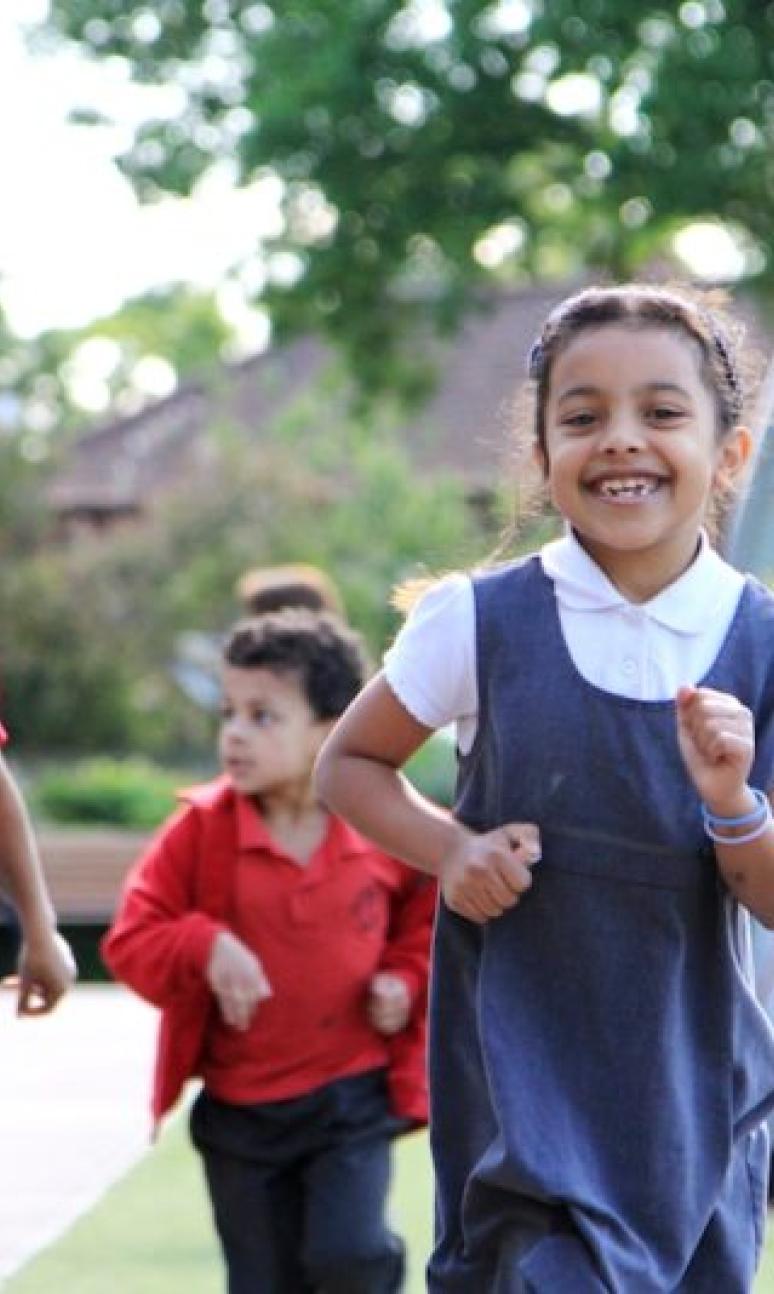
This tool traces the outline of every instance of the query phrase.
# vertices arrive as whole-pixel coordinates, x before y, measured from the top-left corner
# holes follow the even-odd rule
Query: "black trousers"
[[[337,1081],[302,1097],[274,1103],[240,1106],[221,1102],[202,1090],[192,1107],[190,1126],[193,1143],[202,1156],[205,1176],[227,1272],[227,1294],[394,1294],[401,1289],[404,1271],[404,1246],[387,1225],[385,1214],[391,1167],[391,1140],[403,1125],[389,1112],[384,1072],[380,1070]]]

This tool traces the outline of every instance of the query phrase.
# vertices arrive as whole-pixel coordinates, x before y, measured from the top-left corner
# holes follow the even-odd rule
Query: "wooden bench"
[[[150,838],[149,833],[99,827],[41,826],[35,832],[48,885],[60,925],[107,925],[113,916],[121,886],[128,869],[142,851]]]

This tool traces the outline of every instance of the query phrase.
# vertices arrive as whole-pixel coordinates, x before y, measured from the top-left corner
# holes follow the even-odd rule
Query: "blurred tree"
[[[242,184],[270,173],[282,184],[284,230],[267,249],[267,298],[277,330],[323,329],[346,346],[366,387],[408,381],[406,325],[422,317],[448,327],[480,288],[496,280],[572,273],[584,265],[626,274],[665,247],[676,232],[692,221],[721,222],[736,242],[743,273],[771,292],[774,268],[767,254],[774,232],[774,67],[774,3],[763,0],[684,0],[657,5],[645,0],[296,0],[288,6],[261,0],[52,0],[48,30],[75,41],[98,58],[125,59],[137,80],[177,86],[179,109],[142,126],[122,163],[146,198],[167,190],[186,194],[213,163],[228,159]]]
[[[97,320],[77,330],[50,330],[28,340],[12,334],[0,308],[0,434],[15,443],[19,455],[29,463],[41,463],[61,446],[63,435],[84,430],[84,424],[107,412],[132,414],[150,399],[169,393],[179,380],[194,374],[200,378],[219,365],[234,344],[234,332],[221,316],[214,297],[177,284],[129,301],[114,316]]]
[[[11,334],[0,307],[0,559],[5,563],[19,555],[28,553],[37,545],[49,524],[42,498],[42,486],[46,470],[42,463],[41,443],[34,418],[25,426],[22,417],[24,382],[31,378],[31,363],[25,353],[25,344]]]
[[[349,610],[377,656],[396,620],[388,605],[391,586],[415,571],[417,551],[437,567],[471,562],[492,540],[465,504],[461,483],[441,474],[421,479],[384,424],[367,428],[342,418],[337,430],[301,447],[301,427],[309,423],[300,409],[296,420],[288,418],[261,451],[221,428],[219,457],[210,466],[205,480],[189,481],[141,525],[109,532],[98,541],[18,556],[6,573],[0,629],[0,677],[3,683],[3,719],[14,733],[14,749],[33,752],[129,750],[170,757],[210,755],[212,717],[197,707],[176,681],[180,641],[191,632],[217,636],[240,612],[233,593],[236,579],[248,566],[305,560],[334,571]]]

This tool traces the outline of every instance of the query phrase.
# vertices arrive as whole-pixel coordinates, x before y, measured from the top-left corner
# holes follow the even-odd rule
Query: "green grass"
[[[79,1220],[61,1240],[45,1250],[3,1286],[4,1294],[101,1294],[203,1294],[223,1294],[223,1277],[197,1158],[188,1141],[184,1118],[170,1122],[155,1148],[120,1182],[112,1188],[92,1211]],[[405,1294],[423,1294],[423,1269],[431,1234],[431,1200],[430,1171],[426,1135],[414,1133],[397,1144],[392,1211],[394,1224],[408,1242],[410,1267]],[[754,1294],[774,1294],[774,1218],[764,1259]]]
[[[102,1200],[58,1241],[39,1254],[3,1285],[3,1294],[147,1294],[222,1294],[224,1284],[222,1270],[197,1156],[188,1142],[185,1118],[172,1120],[155,1146],[126,1177],[106,1193]],[[423,1269],[431,1231],[431,1191],[426,1136],[420,1133],[401,1139],[397,1145],[392,1210],[394,1225],[408,1242],[410,1269],[405,1294],[423,1294]]]

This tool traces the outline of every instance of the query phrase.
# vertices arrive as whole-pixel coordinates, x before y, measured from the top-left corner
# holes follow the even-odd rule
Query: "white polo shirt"
[[[545,573],[553,581],[562,631],[571,657],[580,675],[596,686],[613,694],[644,700],[670,700],[681,685],[700,683],[716,658],[736,612],[745,577],[719,557],[703,534],[699,553],[684,574],[648,602],[633,605],[612,584],[571,533],[543,547],[539,556]],[[475,736],[478,709],[473,592],[470,576],[456,573],[443,579],[419,600],[384,657],[384,672],[388,683],[407,710],[424,725],[436,729],[455,722],[460,750],[469,751]]]

